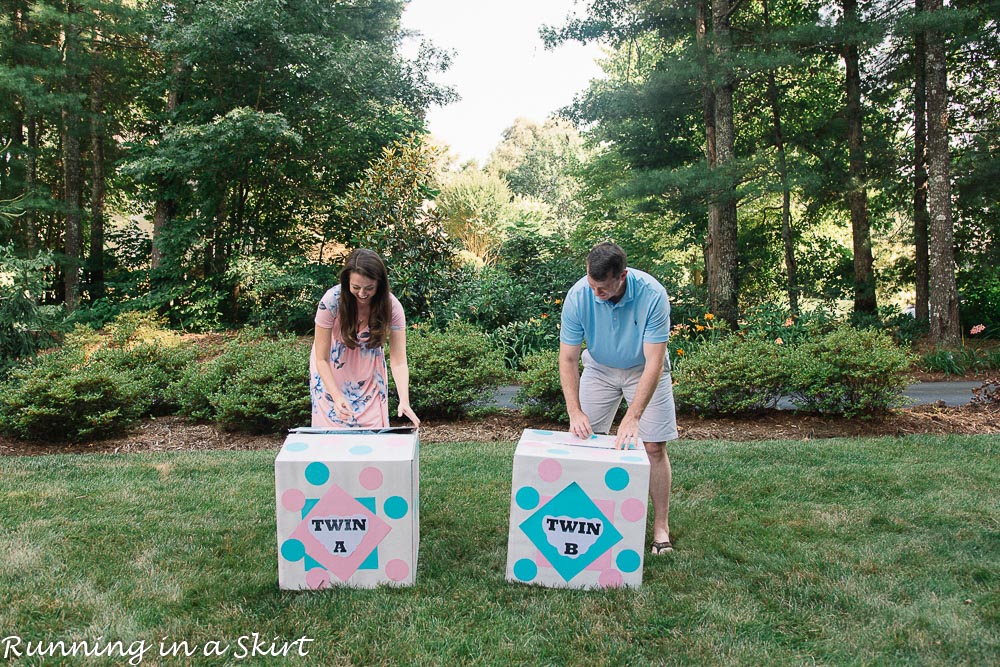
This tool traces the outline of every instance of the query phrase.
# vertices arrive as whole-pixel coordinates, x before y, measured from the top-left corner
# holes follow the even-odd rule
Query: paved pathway
[[[924,382],[911,384],[904,390],[904,394],[910,401],[910,405],[932,404],[942,400],[947,406],[953,407],[968,404],[973,397],[972,390],[979,387],[983,383],[976,381],[944,381],[942,382]],[[502,408],[516,408],[512,400],[519,387],[511,385],[498,388],[493,394],[493,401],[496,406]],[[777,406],[782,409],[790,409],[794,407],[788,400],[782,399]]]

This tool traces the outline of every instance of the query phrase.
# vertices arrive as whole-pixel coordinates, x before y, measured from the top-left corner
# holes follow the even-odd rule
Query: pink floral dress
[[[338,315],[338,305],[341,288],[338,284],[326,292],[319,303],[315,319],[316,326],[332,329],[331,350],[317,351],[314,344],[310,359],[312,426],[324,428],[384,428],[389,426],[388,401],[388,376],[383,345],[370,349],[364,341],[370,333],[366,327],[359,332],[359,345],[354,350],[347,347],[340,338]],[[322,357],[325,351],[326,359],[319,363],[329,363],[336,383],[354,412],[349,421],[338,419],[332,401],[328,400],[317,367],[317,356]],[[405,330],[405,317],[401,304],[391,293],[391,330]]]

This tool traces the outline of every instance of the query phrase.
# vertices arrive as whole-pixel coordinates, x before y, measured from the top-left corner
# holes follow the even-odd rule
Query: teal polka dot
[[[293,562],[303,559],[306,555],[305,548],[302,542],[296,539],[288,539],[281,545],[281,555],[285,560]]]
[[[352,454],[359,455],[364,455],[369,454],[373,451],[372,447],[365,445],[360,445],[349,448],[349,452]]]
[[[639,568],[641,563],[641,559],[638,553],[633,550],[623,550],[618,555],[616,559],[616,563],[619,569],[624,572],[633,572]]]
[[[614,491],[619,491],[628,486],[630,478],[628,472],[623,468],[619,467],[615,467],[608,470],[605,476],[605,483],[608,488]]]
[[[553,433],[552,431],[548,430],[540,430],[536,429],[535,431],[534,429],[534,433],[540,435],[552,435]]]
[[[307,450],[309,446],[306,442],[293,442],[285,445],[286,451],[299,452]]]
[[[642,462],[644,461],[643,457],[632,455],[621,456],[621,461],[626,462]]]
[[[330,472],[328,467],[324,464],[320,462],[313,462],[308,465],[305,470],[305,477],[308,482],[314,485],[321,485],[326,483],[330,477]]]
[[[513,572],[515,577],[522,581],[528,582],[534,579],[537,574],[537,565],[531,559],[521,559],[514,563]]]
[[[539,493],[534,487],[526,486],[518,490],[516,494],[515,499],[517,506],[524,510],[530,510],[536,507],[540,499]]]
[[[392,519],[399,519],[405,517],[408,511],[408,505],[407,500],[399,496],[393,496],[386,500],[383,507],[386,516]]]

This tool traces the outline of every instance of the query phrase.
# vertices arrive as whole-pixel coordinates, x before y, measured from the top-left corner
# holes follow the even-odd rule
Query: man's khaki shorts
[[[608,433],[623,398],[629,403],[633,401],[644,366],[621,369],[605,366],[594,361],[588,351],[584,349],[583,356],[584,369],[580,381],[580,395],[581,407],[588,418],[595,433]],[[670,370],[665,368],[656,389],[640,419],[639,436],[645,442],[664,442],[678,438]]]

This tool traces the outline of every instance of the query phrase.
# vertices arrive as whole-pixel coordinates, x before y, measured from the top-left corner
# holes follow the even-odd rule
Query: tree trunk
[[[90,121],[91,141],[91,229],[90,237],[89,270],[90,297],[95,300],[104,296],[104,237],[106,186],[104,162],[105,158],[103,115],[103,70],[97,66],[91,78],[91,117]],[[94,47],[99,56],[100,40],[95,38]]]
[[[715,284],[709,283],[710,304],[713,312],[717,314],[733,328],[737,326],[739,317],[738,308],[738,277],[737,200],[735,183],[731,172],[735,158],[735,132],[733,112],[733,77],[729,70],[731,42],[729,17],[731,9],[730,0],[712,0],[713,31],[715,38],[715,54],[723,69],[722,76],[723,82],[717,85],[715,91],[715,117],[717,160],[717,169],[722,171],[724,185],[717,193],[719,216],[717,231],[713,238],[714,253],[717,270]]]
[[[81,198],[82,180],[81,176],[80,119],[73,98],[78,91],[77,76],[75,72],[76,60],[79,56],[79,27],[73,23],[79,10],[71,4],[67,8],[69,17],[64,34],[64,62],[67,80],[66,92],[68,98],[61,113],[62,122],[63,164],[63,194],[65,211],[64,262],[64,305],[68,312],[74,311],[78,305],[79,295],[79,271],[81,244]]]
[[[917,31],[914,37],[914,68],[915,72],[914,93],[914,178],[913,209],[915,256],[915,318],[922,321],[929,321],[929,259],[928,240],[929,218],[927,203],[927,156],[926,151],[927,129],[926,88],[926,37],[924,31]],[[923,12],[923,0],[914,0],[917,13]]]
[[[945,37],[938,31],[930,29],[926,32],[928,137],[927,144],[928,166],[928,204],[930,217],[929,236],[930,299],[929,312],[930,334],[933,341],[944,344],[958,344],[960,337],[959,310],[955,271],[950,183],[947,74],[945,54]],[[941,0],[925,0],[925,8],[928,13],[942,10]]]
[[[779,96],[774,70],[768,70],[768,98],[771,109],[774,140],[777,156],[779,177],[782,189],[782,210],[781,219],[787,282],[787,290],[790,311],[795,315],[799,314],[797,274],[797,267],[794,251],[794,236],[791,224],[791,194],[788,180],[787,159],[783,137]],[[771,29],[768,2],[764,0],[763,5],[763,13],[766,31],[770,33]]]
[[[171,184],[165,179],[160,182],[160,191],[156,203],[153,219],[151,269],[154,270],[162,266],[163,256],[160,246],[160,239],[168,225],[174,211],[173,197],[170,192]],[[174,60],[171,70],[172,80],[168,95],[166,111],[171,114],[178,108],[180,99],[180,78],[185,68],[179,58]]]
[[[26,156],[25,190],[30,199],[37,177],[38,133],[38,119],[34,116],[28,116],[27,124],[28,150]],[[38,238],[36,220],[36,208],[29,203],[24,213],[25,237],[25,245],[28,256],[32,258],[36,256],[38,245]]]
[[[715,116],[715,94],[712,74],[709,63],[707,38],[708,18],[707,0],[699,0],[696,7],[696,35],[698,46],[699,64],[702,75],[702,93],[703,121],[705,129],[706,143],[705,151],[707,165],[713,172],[717,166],[717,154]],[[707,207],[708,221],[704,249],[705,274],[708,285],[717,285],[718,265],[718,257],[715,245],[715,240],[719,232],[719,222],[721,218],[721,205],[713,195],[709,199]],[[710,292],[709,311],[715,312],[715,304]]]
[[[877,311],[870,224],[867,208],[867,187],[863,138],[860,81],[859,49],[853,41],[857,23],[857,0],[843,0],[844,25],[848,28],[843,54],[845,64],[846,100],[849,158],[849,182],[847,200],[851,218],[854,256],[854,278],[855,286],[854,311],[861,313],[873,313]]]

